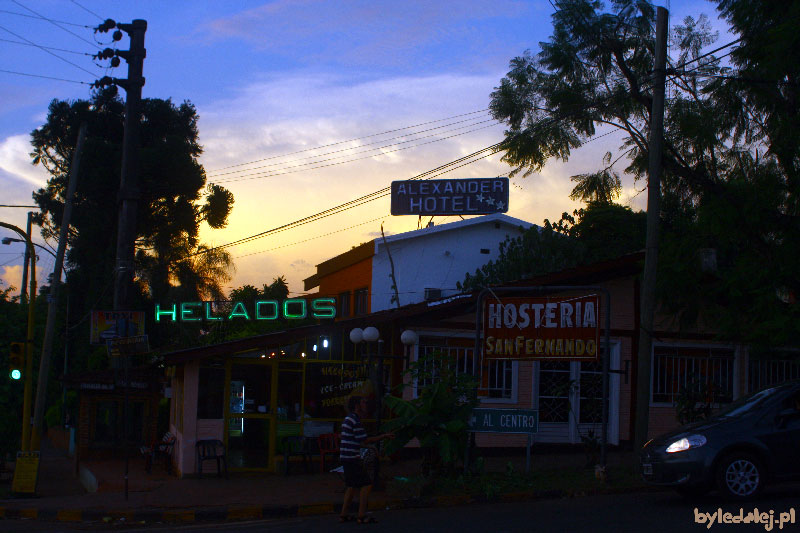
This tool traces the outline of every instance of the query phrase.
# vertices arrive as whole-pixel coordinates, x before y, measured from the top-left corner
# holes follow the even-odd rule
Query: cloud
[[[290,264],[291,268],[297,271],[306,272],[314,268],[314,265],[313,265],[304,259],[299,259],[294,261]]]
[[[29,135],[15,135],[6,138],[0,144],[0,188],[9,192],[20,189],[20,182],[24,182],[28,186],[33,185],[37,188],[45,186],[49,175],[42,166],[32,166],[30,155],[31,148]],[[30,195],[21,195],[27,196],[26,203],[30,203]]]

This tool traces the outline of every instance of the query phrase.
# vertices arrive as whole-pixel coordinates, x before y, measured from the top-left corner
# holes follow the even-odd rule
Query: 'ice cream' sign
[[[484,356],[490,359],[571,360],[595,360],[598,354],[598,296],[551,298],[504,298],[485,305],[483,324],[484,343],[483,348]]]

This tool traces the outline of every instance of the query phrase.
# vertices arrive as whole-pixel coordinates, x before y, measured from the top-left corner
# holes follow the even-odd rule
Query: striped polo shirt
[[[366,431],[361,423],[359,416],[355,413],[350,413],[344,420],[341,427],[340,460],[347,461],[360,460],[360,452],[361,444],[367,437]]]

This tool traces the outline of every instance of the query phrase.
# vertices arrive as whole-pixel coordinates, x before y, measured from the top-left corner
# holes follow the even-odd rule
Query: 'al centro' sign
[[[391,215],[475,215],[507,212],[509,200],[509,181],[507,177],[489,178],[429,180],[425,181],[413,180],[393,181],[391,185]]]
[[[565,360],[575,361],[596,359],[598,354],[598,311],[599,299],[597,295],[576,297],[507,297],[488,304],[484,307],[483,330],[484,341],[483,352],[487,359]]]

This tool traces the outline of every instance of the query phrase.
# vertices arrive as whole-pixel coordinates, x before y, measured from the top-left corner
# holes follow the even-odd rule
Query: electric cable
[[[88,85],[92,85],[92,82],[86,82],[55,77],[48,76],[28,73],[24,73],[16,71],[12,71],[3,69],[0,69],[0,72],[11,74],[19,75],[29,77],[33,77],[61,81],[74,83]]]
[[[444,128],[453,125],[472,121],[475,119],[465,119],[467,120],[458,121],[433,128],[430,128],[416,132],[394,137],[389,139],[384,139],[362,144],[358,146],[340,149],[293,160],[269,164],[257,167],[226,172],[218,173],[207,173],[207,177],[213,177],[251,171],[267,167],[302,161],[308,159],[339,153],[394,140],[401,139],[414,135]],[[473,122],[470,126],[487,122],[485,121]],[[382,146],[385,147],[403,143],[393,143]],[[275,156],[269,159],[279,158],[284,156]]]
[[[261,172],[219,180],[214,180],[213,184],[223,183],[227,183],[279,176],[299,172],[306,170],[312,170],[334,166],[372,158],[426,145],[456,137],[498,125],[501,125],[492,119],[493,124],[488,125],[461,133],[435,139],[435,140],[424,142],[416,145],[399,148],[392,150],[385,150],[379,153],[351,159],[343,161],[305,168],[309,164],[286,167],[287,169],[296,168],[296,170],[288,170],[284,172]],[[338,158],[330,158],[322,161],[327,161]],[[369,151],[373,151],[378,149],[370,149]],[[412,142],[416,140],[406,142]],[[343,157],[351,155],[349,154]]]
[[[5,10],[0,10],[0,13],[3,13],[18,16],[42,20],[42,16],[36,16]],[[91,26],[69,22],[56,20],[55,22],[62,24],[74,26],[89,29],[93,29]]]
[[[96,13],[90,10],[76,1],[74,0],[70,0],[71,2],[79,7],[85,11],[95,16],[101,20],[101,21],[105,21],[105,19]]]
[[[12,34],[16,37],[25,41],[29,44],[36,47],[53,56],[93,76],[97,76],[97,74],[90,71],[58,55],[44,47],[35,43],[16,33],[0,25],[0,29]]]
[[[70,34],[95,47],[97,46],[97,43],[93,43],[74,32],[62,26],[57,22],[50,18],[46,17],[27,7],[16,0],[10,0],[14,3],[26,10],[36,15],[41,19],[47,21],[66,32]]]
[[[27,43],[23,42],[0,38],[0,42],[5,42],[10,43],[27,46],[31,46],[38,47],[43,49],[52,50],[70,53],[79,55],[83,55],[92,57],[94,55],[84,52],[70,50],[39,45],[31,43]]]
[[[484,109],[425,122],[410,126],[388,130],[382,132],[322,145],[314,148],[310,148],[292,152],[281,155],[269,157],[249,162],[237,164],[219,168],[208,172],[215,173],[221,170],[243,166],[273,159],[310,151],[342,144],[354,141],[396,132],[421,126],[470,115],[486,112],[486,107]]]

